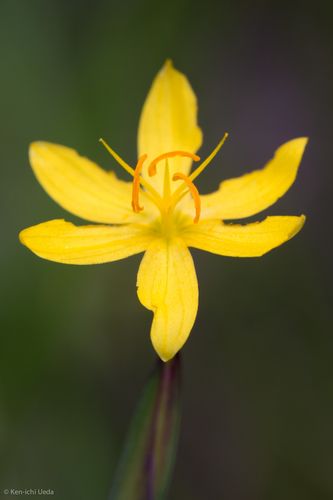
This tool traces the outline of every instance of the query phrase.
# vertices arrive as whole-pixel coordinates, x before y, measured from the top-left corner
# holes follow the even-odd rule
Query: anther
[[[178,156],[191,158],[194,161],[199,161],[200,157],[192,153],[184,151],[176,150],[177,151],[173,151],[162,154],[155,158],[150,164],[148,168],[148,172],[149,176],[152,176],[156,175],[156,166],[161,160]]]
[[[146,153],[139,158],[136,166],[134,170],[132,189],[132,206],[134,213],[138,213],[143,210],[144,207],[139,206],[139,200],[140,180],[140,176],[143,164],[147,157]]]
[[[200,218],[201,206],[200,196],[198,190],[194,184],[189,177],[182,173],[178,172],[173,175],[172,181],[181,180],[183,180],[188,187],[191,194],[194,202],[196,215],[195,216],[193,220],[194,223],[197,224]]]

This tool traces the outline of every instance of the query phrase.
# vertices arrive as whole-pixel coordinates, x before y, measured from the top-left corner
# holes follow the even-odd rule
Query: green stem
[[[109,500],[160,500],[165,499],[175,460],[178,441],[180,418],[180,393],[181,371],[180,355],[177,355],[174,359],[165,364],[159,360],[153,373],[147,382],[131,424],[125,446],[116,473]]]

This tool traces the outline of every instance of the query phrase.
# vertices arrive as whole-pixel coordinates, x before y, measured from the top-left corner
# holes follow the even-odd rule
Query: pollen
[[[138,213],[144,209],[144,207],[140,206],[139,202],[140,180],[140,176],[143,164],[147,157],[146,153],[139,158],[136,166],[134,170],[133,180],[132,187],[132,206],[134,213]]]
[[[195,216],[193,220],[193,221],[196,225],[199,221],[201,209],[201,204],[199,192],[195,185],[194,184],[189,177],[184,174],[180,172],[178,172],[173,175],[172,181],[181,180],[183,180],[187,186],[188,187],[193,199],[195,208]]]
[[[150,164],[148,168],[148,172],[149,176],[153,176],[156,175],[156,167],[157,163],[158,163],[164,159],[166,159],[178,156],[191,158],[194,161],[200,161],[200,157],[199,156],[192,153],[185,151],[177,150],[169,152],[165,153],[164,153],[156,157]]]

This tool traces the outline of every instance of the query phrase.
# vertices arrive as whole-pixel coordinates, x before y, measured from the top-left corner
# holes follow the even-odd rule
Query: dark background
[[[47,196],[34,178],[26,157],[29,142],[40,139],[72,146],[109,169],[115,165],[97,142],[102,135],[133,164],[136,157],[136,132],[140,110],[152,79],[168,56],[188,76],[199,98],[199,120],[204,132],[203,155],[207,154],[226,130],[231,134],[222,152],[198,182],[201,193],[216,188],[219,180],[261,167],[283,141],[305,135],[311,137],[296,184],[267,214],[307,214],[306,226],[296,238],[261,259],[229,259],[194,251],[201,296],[197,323],[183,352],[184,398],[181,441],[170,500],[327,500],[333,498],[333,400],[331,276],[332,232],[331,228],[332,172],[332,62],[333,35],[330,2],[246,2],[171,0],[162,3],[150,0],[136,1],[0,0],[1,198],[1,247],[0,437],[1,457],[0,488],[53,488],[60,500],[105,500],[130,418],[141,388],[156,359],[149,340],[150,313],[138,303],[135,286],[139,257],[100,266],[64,266],[40,260],[19,244],[17,234],[22,228],[53,218],[73,219]]]

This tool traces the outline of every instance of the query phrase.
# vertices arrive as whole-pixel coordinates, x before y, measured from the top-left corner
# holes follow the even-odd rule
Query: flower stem
[[[148,380],[144,389],[137,409],[134,415],[125,444],[124,450],[119,463],[110,496],[110,500],[160,500],[165,499],[176,456],[180,422],[180,399],[181,367],[180,356],[178,355],[166,364],[159,360],[154,371]]]

